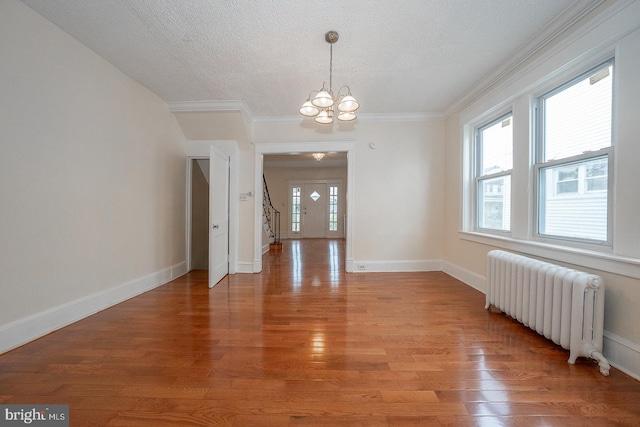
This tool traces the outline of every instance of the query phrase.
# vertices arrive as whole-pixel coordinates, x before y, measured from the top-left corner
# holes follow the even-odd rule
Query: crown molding
[[[249,126],[255,125],[298,124],[306,120],[311,121],[311,119],[306,119],[298,115],[292,116],[268,116],[258,117],[254,116],[244,100],[237,101],[235,100],[225,101],[203,100],[205,101],[189,101],[167,102],[166,104],[170,112],[175,113],[202,112],[240,112]],[[418,122],[434,120],[443,120],[446,116],[440,112],[429,112],[425,113],[404,113],[360,114],[357,121],[368,123],[381,122]]]
[[[352,122],[343,122],[357,124],[358,122],[367,123],[383,122],[387,123],[394,122],[423,122],[433,120],[444,120],[445,117],[443,113],[388,113],[384,114],[358,114],[358,118]],[[271,117],[256,117],[251,123],[255,125],[293,124],[308,122],[313,124],[313,119],[305,118],[301,116],[282,116],[280,117],[275,116]],[[333,123],[339,123],[338,121]]]
[[[365,114],[359,115],[359,120],[369,123],[372,122],[418,122],[436,120],[443,120],[445,117],[443,113],[439,112],[427,112],[423,113],[395,113],[373,114]]]
[[[420,122],[434,120],[443,120],[445,117],[443,113],[437,112],[429,113],[396,113],[374,114],[359,114],[357,120],[353,122],[355,124],[359,122],[369,123],[380,122]],[[298,115],[294,116],[285,116],[279,117],[275,116],[267,117],[256,117],[251,123],[255,125],[293,124],[298,124],[306,121],[312,123],[312,119],[307,118]],[[337,121],[333,123],[339,123]]]
[[[241,112],[246,120],[251,124],[255,119],[253,114],[244,100],[229,100],[225,101],[221,100],[204,100],[200,101],[183,101],[167,102],[168,110],[174,113],[195,112],[232,112],[237,111]]]
[[[576,1],[540,31],[531,39],[518,49],[522,54],[514,56],[511,60],[506,62],[474,85],[475,89],[470,91],[464,96],[455,101],[446,108],[444,112],[444,118],[449,117],[479,98],[496,85],[512,74],[522,65],[557,39],[599,6],[606,2],[606,0],[592,0],[588,2]]]
[[[305,120],[302,116],[296,115],[298,116],[268,116],[256,117],[252,122],[253,125],[259,125],[282,124],[295,124],[300,123]]]

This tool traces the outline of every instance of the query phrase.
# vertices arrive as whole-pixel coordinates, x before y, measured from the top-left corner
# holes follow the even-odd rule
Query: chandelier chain
[[[332,55],[333,43],[331,43],[330,46],[330,76],[329,87],[329,91],[333,96],[332,87]]]

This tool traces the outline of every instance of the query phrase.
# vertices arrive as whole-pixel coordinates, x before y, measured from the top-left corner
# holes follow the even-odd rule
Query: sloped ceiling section
[[[236,140],[240,147],[246,147],[249,145],[250,137],[248,126],[241,113],[237,111],[215,112],[204,112],[182,113],[175,113],[176,118],[186,138],[190,140]]]
[[[327,30],[336,30],[340,36],[333,53],[333,88],[348,84],[361,104],[360,115],[441,113],[450,105],[474,90],[481,78],[525,55],[542,41],[603,0],[327,0],[317,1],[279,0],[265,1],[243,0],[22,0],[28,5],[169,103],[198,101],[241,102],[255,119],[294,117],[311,90],[318,89],[329,79],[329,46],[323,38]]]

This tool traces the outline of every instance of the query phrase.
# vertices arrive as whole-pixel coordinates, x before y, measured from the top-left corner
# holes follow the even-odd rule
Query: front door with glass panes
[[[289,211],[290,215],[289,236],[295,238],[343,238],[342,227],[342,210],[340,182],[328,181],[303,181],[290,184]]]

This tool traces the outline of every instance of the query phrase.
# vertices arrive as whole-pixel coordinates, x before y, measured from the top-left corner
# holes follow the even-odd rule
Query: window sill
[[[583,267],[588,270],[593,269],[634,278],[640,279],[640,259],[621,256],[592,250],[575,248],[540,242],[520,240],[504,236],[475,232],[459,231],[458,235],[460,239],[493,246],[522,253]]]

